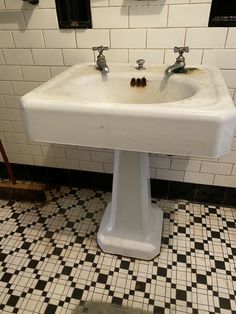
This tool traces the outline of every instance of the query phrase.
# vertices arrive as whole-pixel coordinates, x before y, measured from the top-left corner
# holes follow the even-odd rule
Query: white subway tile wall
[[[11,162],[34,165],[67,168],[112,173],[113,152],[109,150],[34,142],[28,139],[25,133],[19,103],[20,97],[77,62],[95,62],[95,55],[90,47],[101,44],[109,46],[110,50],[106,52],[108,62],[125,62],[135,63],[137,58],[146,58],[146,66],[150,63],[170,64],[174,62],[175,58],[172,48],[178,45],[189,45],[190,53],[186,56],[188,64],[208,64],[218,66],[221,70],[233,99],[236,100],[236,28],[207,28],[211,0],[158,0],[148,1],[126,0],[91,0],[93,29],[81,30],[59,30],[56,16],[54,0],[40,0],[38,7],[19,0],[0,0],[0,137],[3,141]],[[151,154],[151,174],[153,178],[223,186],[236,187],[236,132],[232,147],[228,154],[217,159],[179,157]]]

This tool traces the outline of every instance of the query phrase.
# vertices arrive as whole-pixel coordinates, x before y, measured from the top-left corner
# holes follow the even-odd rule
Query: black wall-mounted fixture
[[[31,4],[35,5],[39,3],[39,0],[24,0],[22,1],[26,1],[30,3]]]
[[[92,28],[91,17],[91,13],[90,0],[56,0],[56,8],[59,26],[61,28]]]
[[[236,27],[236,1],[234,0],[212,0],[211,11],[209,21],[209,26],[212,27]]]

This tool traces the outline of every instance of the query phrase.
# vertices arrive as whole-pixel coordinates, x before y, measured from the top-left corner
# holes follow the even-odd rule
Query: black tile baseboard
[[[45,183],[48,184],[61,186],[61,185],[78,187],[85,188],[100,189],[106,191],[112,191],[112,181],[113,175],[109,174],[94,172],[75,170],[58,168],[38,166],[16,164],[12,164],[13,172],[17,180],[27,180]],[[7,178],[7,174],[4,163],[0,161],[0,178]]]
[[[58,186],[62,185],[101,190],[111,192],[112,190],[112,183],[113,175],[104,173],[75,170],[37,166],[16,164],[12,164],[14,174],[18,180],[29,180]],[[184,199],[192,202],[205,203],[228,206],[236,206],[236,188],[231,188],[216,186],[171,181],[151,179],[151,191],[152,197],[155,197],[167,199]],[[7,174],[4,163],[0,162],[0,178],[7,178]]]
[[[209,198],[211,201],[211,203],[216,204],[222,205],[224,203],[227,190],[227,188],[225,187],[213,186],[212,185],[210,189],[208,185],[198,185],[197,187],[196,196],[195,198],[198,202],[207,203]]]
[[[197,186],[196,184],[180,182],[170,181],[169,186],[168,198],[173,199],[183,199],[188,200],[193,202],[195,200],[196,196]]]

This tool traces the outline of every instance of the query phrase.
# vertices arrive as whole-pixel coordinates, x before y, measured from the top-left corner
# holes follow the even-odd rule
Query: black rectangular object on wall
[[[211,13],[210,12],[209,25],[211,27],[236,27],[236,1],[234,0],[212,0]]]
[[[91,17],[91,13],[90,0],[56,0],[56,8],[59,26],[61,28],[92,28]]]

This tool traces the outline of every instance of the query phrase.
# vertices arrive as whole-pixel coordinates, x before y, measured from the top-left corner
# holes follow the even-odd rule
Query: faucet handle
[[[181,56],[184,52],[188,53],[189,51],[189,47],[187,46],[183,47],[174,47],[174,51],[175,53],[179,53]]]
[[[98,51],[100,55],[101,54],[102,54],[104,50],[109,50],[109,47],[108,46],[104,46],[100,45],[102,46],[92,47],[93,52],[94,51]]]
[[[145,69],[144,66],[145,60],[143,59],[138,59],[137,61],[136,59],[137,66],[138,64],[137,68],[138,70],[142,70]]]

